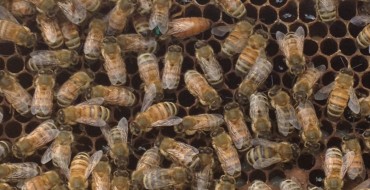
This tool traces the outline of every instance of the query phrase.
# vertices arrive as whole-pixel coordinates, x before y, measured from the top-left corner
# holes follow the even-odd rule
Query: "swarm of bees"
[[[294,25],[271,32],[265,25],[262,17],[253,16],[251,7],[262,5],[252,1],[226,0],[151,0],[0,0],[0,47],[4,43],[12,43],[18,49],[26,50],[23,68],[33,75],[32,90],[27,89],[14,73],[5,69],[0,71],[0,94],[6,102],[0,110],[0,123],[9,123],[9,114],[38,123],[30,129],[26,128],[17,139],[0,138],[0,190],[82,190],[86,189],[101,190],[157,189],[232,190],[237,189],[260,190],[317,190],[370,189],[369,156],[365,157],[363,152],[370,151],[370,127],[341,132],[336,126],[339,120],[351,120],[370,119],[370,97],[357,92],[356,63],[330,63],[343,66],[329,77],[325,77],[332,66],[311,59],[306,53],[306,39],[315,32],[302,24]],[[329,28],[338,18],[341,2],[337,0],[309,0],[315,11],[309,17]],[[353,16],[344,20],[352,27],[364,27],[352,37],[359,49],[370,48],[370,14],[355,12]],[[214,19],[214,15],[184,13],[177,8],[201,7],[212,6],[222,19],[229,19],[233,24],[222,24]],[[301,176],[307,171],[297,166],[307,154],[315,156],[311,164],[322,172],[322,176]],[[96,130],[105,143],[87,148],[79,140],[88,130]],[[320,119],[321,113],[332,126],[339,137],[332,143]],[[252,176],[251,171],[268,172],[274,168],[290,174],[277,177]],[[294,0],[273,0],[263,3],[262,7],[279,5],[286,9]],[[277,70],[288,77],[290,87],[273,78]],[[282,65],[271,56],[271,51],[277,51],[283,58]],[[356,2],[356,5],[370,5],[368,1]],[[183,102],[193,101],[192,106],[184,106]],[[286,24],[277,17],[276,24]],[[183,45],[182,41],[191,41],[191,45]],[[220,43],[215,45],[208,35]],[[318,105],[324,105],[325,109],[317,110]],[[30,19],[35,26],[26,25]],[[232,94],[224,93],[225,87]],[[200,143],[192,143],[189,139],[195,140]],[[177,96],[179,92],[186,96]],[[102,72],[107,78],[102,79]]]

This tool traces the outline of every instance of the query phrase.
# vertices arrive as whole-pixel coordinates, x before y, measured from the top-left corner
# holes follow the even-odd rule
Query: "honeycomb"
[[[304,27],[307,36],[305,40],[304,51],[306,58],[316,66],[325,65],[328,69],[319,81],[317,86],[326,85],[333,81],[337,71],[349,65],[355,70],[355,87],[357,92],[368,96],[370,87],[370,73],[368,69],[368,59],[369,53],[367,49],[357,49],[355,42],[355,38],[362,28],[350,24],[349,20],[356,15],[367,10],[363,3],[351,0],[339,1],[337,16],[337,20],[330,24],[326,24],[319,21],[316,14],[314,0],[252,0],[244,2],[248,17],[256,20],[255,27],[268,31],[269,41],[266,51],[268,58],[274,65],[273,71],[262,88],[263,92],[275,85],[282,85],[284,89],[290,91],[294,83],[294,77],[288,73],[284,58],[275,39],[275,33],[279,31],[286,32],[295,30],[300,26]],[[327,147],[340,146],[342,135],[346,133],[354,133],[358,135],[368,128],[368,119],[354,116],[347,109],[341,120],[334,123],[326,118],[326,101],[313,101],[320,122],[323,135],[321,152],[315,155],[305,151],[292,164],[278,164],[263,170],[252,170],[245,167],[244,154],[240,154],[243,168],[241,177],[237,178],[237,184],[240,189],[247,189],[253,180],[259,179],[277,189],[277,180],[295,176],[304,186],[311,185],[323,187],[324,171],[322,166],[324,153]],[[16,75],[21,84],[32,95],[34,91],[33,78],[35,74],[26,69],[25,64],[33,50],[44,50],[49,48],[39,36],[35,49],[29,49],[7,42],[0,44],[0,69],[6,70]],[[134,170],[138,159],[153,143],[157,136],[161,135],[171,137],[190,144],[196,147],[205,146],[211,146],[209,134],[198,134],[190,137],[176,134],[172,127],[168,127],[154,130],[139,137],[128,135],[132,153],[129,158],[128,171]],[[215,26],[219,24],[232,25],[238,21],[224,13],[209,0],[174,0],[171,15],[180,12],[180,17],[188,17],[193,16],[209,18]],[[4,119],[0,126],[0,134],[2,139],[8,139],[13,142],[18,138],[29,133],[42,122],[34,117],[25,117],[12,110],[4,98],[0,96],[1,106],[4,111]],[[222,108],[212,111],[198,105],[194,97],[187,91],[182,76],[178,89],[174,92],[165,92],[164,101],[175,102],[179,108],[178,116],[182,116],[204,113],[223,113]],[[73,156],[80,151],[91,152],[102,149],[108,145],[99,128],[89,126],[80,125],[72,127],[76,142],[73,151]],[[210,29],[194,37],[179,41],[184,50],[184,60],[182,68],[182,73],[190,69],[201,70],[194,56],[194,44],[199,39],[207,41],[213,48],[216,54],[220,52],[222,42],[226,36],[222,37],[212,36]],[[102,61],[90,64],[85,62],[81,55],[78,64],[67,69],[58,70],[56,77],[57,84],[56,89],[68,79],[71,74],[79,70],[91,69],[95,74],[93,85],[110,85],[107,75],[102,66]],[[225,75],[225,83],[218,91],[224,101],[223,105],[231,101],[235,91],[242,79],[235,74],[234,69],[238,56],[228,58],[218,57]],[[138,99],[143,100],[143,91],[137,65],[136,54],[127,54],[124,58],[127,66],[128,78],[126,85],[132,87]],[[130,121],[140,110],[141,102],[131,108],[114,106],[110,106],[111,113],[110,125],[114,126],[120,118],[125,117]],[[43,147],[35,154],[22,160],[12,157],[7,160],[12,162],[31,161],[39,163],[42,155],[47,147]],[[30,28],[34,32],[40,34],[34,16],[22,19],[23,24]],[[171,41],[159,41],[159,48],[155,53],[159,59],[163,57]],[[363,140],[359,138],[363,151],[363,157],[367,171],[370,172],[370,151],[365,149]],[[345,177],[345,184],[344,189],[350,189],[361,182],[359,180],[351,181]],[[113,3],[106,2],[100,10],[102,14],[106,14],[114,7]],[[83,42],[86,37],[88,25],[80,25],[80,35]],[[302,144],[297,132],[296,133],[287,140]],[[135,33],[131,22],[125,29],[125,33]],[[54,168],[50,162],[42,167],[45,171]],[[216,170],[214,178],[218,179],[222,174],[222,170]],[[165,159],[161,165],[168,168],[171,163]],[[275,121],[274,110],[270,110],[270,118]],[[159,69],[163,70],[163,62],[159,61]],[[78,102],[84,101],[84,97],[79,97]],[[82,48],[78,51],[82,56]]]

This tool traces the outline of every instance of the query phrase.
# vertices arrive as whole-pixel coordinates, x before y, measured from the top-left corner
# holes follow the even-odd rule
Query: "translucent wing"
[[[144,174],[144,187],[146,183],[147,184],[151,184],[151,188],[156,189],[160,189],[166,187],[171,187],[171,186],[176,184],[172,177],[172,176],[169,175],[169,172],[165,171],[169,169],[152,169],[154,170],[150,170]],[[146,189],[148,189],[147,187]]]
[[[315,68],[320,72],[325,72],[326,70],[326,66],[324,65],[320,65],[317,67]]]
[[[52,161],[52,151],[54,144],[54,142],[53,142],[44,153],[41,159],[41,163],[44,164],[48,163],[51,159]]]
[[[162,126],[172,126],[180,124],[182,122],[182,118],[181,118],[177,116],[173,116],[171,117],[170,117],[166,119],[157,121],[152,124],[153,127]]]
[[[360,110],[360,104],[356,94],[355,95],[355,91],[351,86],[350,93],[350,100],[349,98],[348,106],[352,111],[353,112],[356,114],[359,114]]]
[[[124,116],[119,122],[117,126],[118,129],[120,130],[122,138],[124,142],[127,142],[128,132],[128,122],[126,118]]]
[[[19,24],[19,23],[16,19],[5,7],[1,6],[0,7],[0,20],[5,20],[10,21],[14,23]]]
[[[320,9],[321,8],[322,8],[327,11],[331,11],[335,9],[335,6],[334,1],[328,0],[319,0],[321,5]]]
[[[103,126],[101,127],[100,128],[102,133],[106,140],[107,140],[109,146],[111,144],[110,135],[109,136],[110,132],[110,128],[107,126]]]
[[[295,110],[293,107],[293,106],[290,105],[289,108],[289,118],[288,120],[291,125],[295,128],[299,130],[301,130],[301,127],[298,122]]]
[[[275,147],[278,143],[270,141],[265,139],[259,138],[255,138],[251,140],[251,144],[255,146],[263,146],[268,147],[275,148]]]
[[[73,23],[78,25],[84,21],[86,17],[86,10],[81,4],[74,0],[65,0],[62,2],[63,1],[58,1],[58,3],[57,3],[59,7],[67,18]]]
[[[57,58],[54,51],[44,50],[35,50],[37,51],[33,51],[30,55],[34,62],[38,64],[39,65],[53,65],[58,64],[61,62]]]
[[[102,127],[106,125],[106,121],[100,118],[83,117],[81,117],[76,119],[76,122],[80,123],[85,124],[96,127]]]
[[[354,151],[350,151],[346,153],[343,157],[343,162],[341,170],[341,177],[342,179],[345,175],[349,167],[352,163],[355,156],[355,152]]]
[[[301,53],[303,51],[304,43],[305,36],[305,32],[303,28],[303,27],[300,26],[295,32],[296,33],[294,33],[297,39],[298,39],[297,43],[299,44],[297,44]]]
[[[204,66],[205,71],[204,71],[208,76],[210,78],[214,80],[216,80],[222,77],[222,71],[220,67],[219,63],[214,56],[210,56],[208,61],[204,58],[201,58],[200,60]]]
[[[366,180],[354,188],[353,190],[362,190],[366,189],[370,187],[370,179],[368,179]]]
[[[300,129],[300,127],[298,123],[298,121],[295,114],[295,111],[292,106],[291,108],[293,109],[288,110],[277,107],[276,109],[277,125],[278,123],[279,132],[285,136],[289,135],[290,129],[292,127],[299,129]],[[285,112],[288,111],[288,113]]]
[[[223,115],[219,114],[209,114],[211,115],[210,119],[212,120],[210,121],[204,122],[200,122],[193,126],[192,128],[195,129],[200,129],[209,127],[211,127],[207,125],[213,125],[220,122],[220,121],[224,122]]]
[[[276,39],[281,49],[283,49],[284,45],[284,42],[285,34],[279,31],[277,31],[276,34]]]
[[[223,36],[229,32],[233,29],[233,26],[231,25],[224,25],[226,26],[221,26],[213,27],[211,30],[211,32],[213,35],[222,37]]]
[[[103,97],[99,97],[97,98],[93,98],[79,104],[77,105],[102,105],[104,101],[104,98]]]
[[[44,18],[46,19],[41,19],[40,22],[41,22],[40,26],[44,32],[43,33],[50,42],[54,42],[58,39],[57,32],[58,34],[57,29],[53,22],[55,22],[54,21],[48,18]]]
[[[281,160],[281,158],[277,157],[273,157],[271,158],[263,159],[261,158],[255,161],[254,165],[253,163],[253,168],[258,169],[262,169],[268,167],[272,165],[280,162]]]
[[[103,156],[103,152],[100,150],[96,152],[90,157],[88,169],[87,169],[85,174],[85,178],[88,178],[91,173],[102,157]]]
[[[314,96],[314,99],[317,100],[322,100],[327,99],[335,84],[335,82],[333,82],[323,87],[317,92],[316,93]]]
[[[357,26],[364,26],[368,24],[369,22],[370,24],[370,16],[368,15],[361,15],[353,17],[350,21],[351,23]]]
[[[150,84],[146,91],[144,96],[142,105],[141,110],[141,112],[143,112],[149,108],[152,104],[156,96],[156,88],[154,84]]]

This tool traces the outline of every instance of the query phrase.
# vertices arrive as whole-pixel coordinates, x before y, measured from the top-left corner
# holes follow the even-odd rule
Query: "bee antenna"
[[[340,57],[341,61],[344,67],[346,67],[346,66],[342,57],[341,55]],[[348,63],[347,68],[349,68],[349,64]]]

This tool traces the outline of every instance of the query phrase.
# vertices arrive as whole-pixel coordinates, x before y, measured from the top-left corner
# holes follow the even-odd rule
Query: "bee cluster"
[[[97,189],[247,189],[251,190],[280,189],[286,190],[307,189],[360,189],[370,187],[370,180],[365,181],[370,171],[370,131],[369,122],[370,108],[368,58],[370,19],[370,3],[365,0],[246,0],[106,0],[0,0],[0,41],[0,98],[1,102],[0,147],[0,189]]]

